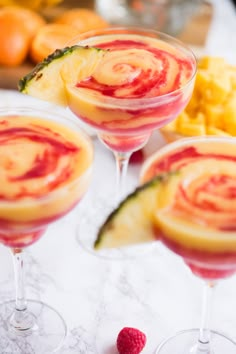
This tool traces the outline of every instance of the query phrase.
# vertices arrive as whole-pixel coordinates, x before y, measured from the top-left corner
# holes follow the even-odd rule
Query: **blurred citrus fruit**
[[[30,56],[33,61],[37,63],[41,61],[57,49],[65,47],[66,43],[78,34],[78,30],[74,27],[68,24],[56,24],[50,23],[40,28],[37,33],[32,42],[30,50]]]
[[[36,11],[28,9],[23,7],[17,6],[7,6],[0,9],[0,12],[2,16],[9,14],[11,14],[15,16],[21,20],[30,37],[33,38],[39,29],[41,27],[45,25],[46,23],[45,19],[38,13]]]
[[[1,45],[0,56],[0,65],[11,66],[15,66],[19,65],[24,61],[27,56],[30,43],[30,36],[28,31],[25,26],[24,21],[18,17],[16,13],[11,12],[7,14],[4,10],[0,10],[0,41]]]
[[[69,24],[75,26],[79,32],[86,32],[92,30],[104,28],[108,27],[108,23],[100,16],[95,12],[92,10],[80,8],[74,8],[66,11],[55,19],[54,22],[60,24]]]
[[[47,7],[48,6],[53,6],[62,1],[60,0],[0,0],[0,6],[17,5],[27,8],[36,10]]]

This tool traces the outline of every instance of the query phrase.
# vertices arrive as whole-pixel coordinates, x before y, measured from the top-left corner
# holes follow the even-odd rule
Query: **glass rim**
[[[61,187],[47,193],[47,194],[38,197],[34,200],[39,204],[45,202],[49,198],[54,195],[58,195],[69,189],[81,179],[83,179],[87,174],[90,175],[92,168],[94,157],[94,150],[92,140],[89,136],[75,121],[68,117],[64,117],[62,113],[54,112],[49,108],[43,108],[31,105],[27,106],[15,105],[5,105],[7,106],[0,105],[0,118],[7,116],[19,115],[20,116],[25,114],[33,119],[37,119],[38,118],[51,121],[55,118],[55,122],[61,126],[65,125],[64,126],[70,129],[74,128],[81,137],[83,137],[83,141],[86,141],[91,151],[91,162],[85,170],[78,176],[72,180]],[[0,200],[0,206],[2,205],[27,204],[25,205],[34,203],[31,198],[23,198],[17,201],[15,200]],[[41,117],[40,113],[46,115]]]
[[[148,106],[156,105],[159,101],[160,104],[166,103],[161,101],[174,99],[179,94],[187,88],[193,81],[196,75],[197,69],[197,59],[194,53],[190,47],[186,44],[180,40],[174,37],[163,32],[143,27],[134,27],[136,26],[129,27],[121,26],[119,27],[115,26],[111,26],[103,29],[92,30],[79,34],[66,43],[66,46],[78,45],[82,45],[84,41],[97,37],[105,35],[110,33],[111,34],[120,34],[124,34],[128,33],[133,34],[137,34],[149,37],[156,38],[160,37],[160,40],[167,42],[171,45],[175,45],[175,47],[185,51],[191,58],[193,62],[193,67],[192,74],[185,84],[178,88],[170,92],[153,97],[135,98],[115,98],[103,97],[104,102],[98,105],[107,107],[109,104],[113,104],[124,107],[125,104],[137,104],[135,108],[129,107],[130,110],[137,109],[137,106],[145,104]]]
[[[205,143],[209,142],[214,144],[214,142],[223,142],[221,143],[236,145],[236,141],[235,137],[214,136],[210,136],[204,135],[202,136],[186,137],[170,143],[165,144],[165,145],[150,155],[146,160],[142,166],[139,175],[139,179],[140,183],[143,183],[143,178],[148,168],[154,163],[157,158],[162,158],[167,153],[173,151],[178,148],[190,145],[193,143]]]

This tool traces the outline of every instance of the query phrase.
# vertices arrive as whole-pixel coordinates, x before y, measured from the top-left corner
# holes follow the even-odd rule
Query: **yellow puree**
[[[208,139],[192,144],[201,155],[199,158],[188,158],[180,159],[172,163],[170,170],[178,172],[167,179],[158,191],[157,200],[157,209],[155,212],[155,221],[157,225],[171,241],[190,249],[203,250],[211,252],[236,252],[236,198],[232,196],[232,190],[236,191],[236,145],[234,140],[229,138],[221,141],[212,140]],[[159,160],[167,160],[168,156],[182,150],[183,148],[176,149],[171,152],[171,145],[170,148],[165,149],[162,154],[158,153],[146,164],[142,182],[152,178],[154,173],[153,167]],[[215,154],[227,157],[232,156],[234,160],[230,160],[223,157],[211,156]],[[156,168],[155,174],[159,173]]]
[[[87,189],[90,178],[93,155],[92,147],[90,141],[81,134],[72,129],[54,121],[50,121],[42,118],[23,116],[8,116],[0,118],[0,220],[9,222],[12,227],[24,227],[24,223],[34,224],[42,219],[55,218],[70,209],[82,196]],[[73,152],[67,153],[63,153],[63,149],[56,149],[57,143],[61,148],[63,145],[72,147]],[[32,169],[34,165],[37,173],[28,174]],[[22,134],[19,129],[25,128],[28,130]],[[48,168],[43,162],[40,166],[40,162],[47,160]],[[3,228],[0,221],[0,228]]]

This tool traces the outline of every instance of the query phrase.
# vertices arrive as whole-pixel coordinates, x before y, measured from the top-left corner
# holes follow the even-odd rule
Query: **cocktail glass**
[[[13,344],[19,342],[23,342],[24,348],[31,348],[32,353],[43,354],[54,352],[59,349],[66,335],[66,325],[63,319],[56,310],[40,301],[26,299],[24,280],[24,257],[23,250],[38,240],[46,230],[48,225],[65,215],[80,201],[89,186],[91,175],[91,169],[93,158],[93,148],[90,140],[74,122],[58,114],[33,107],[29,104],[27,108],[21,107],[0,107],[0,114],[0,242],[9,248],[13,256],[15,276],[16,294],[15,301],[9,301],[0,305],[1,328],[1,335]],[[16,352],[13,347],[11,353]]]
[[[129,159],[132,153],[145,145],[153,131],[162,127],[173,119],[184,109],[190,98],[193,88],[196,69],[196,60],[190,49],[182,43],[168,35],[147,29],[133,28],[111,28],[84,33],[74,38],[68,45],[78,44],[84,46],[92,46],[108,50],[106,54],[91,77],[79,82],[76,86],[77,90],[67,88],[68,105],[72,112],[80,119],[95,130],[99,138],[115,155],[117,170],[117,199],[121,198],[125,191],[124,185]]]
[[[236,343],[223,334],[210,330],[209,325],[211,298],[212,292],[217,282],[222,279],[232,275],[236,272],[236,208],[235,204],[236,190],[236,143],[234,138],[201,137],[197,138],[182,139],[163,148],[148,159],[144,165],[141,174],[141,181],[144,182],[159,174],[172,172],[176,176],[168,182],[164,183],[158,198],[159,207],[155,215],[157,230],[157,237],[171,250],[183,258],[184,262],[188,265],[193,273],[204,280],[204,295],[201,328],[183,331],[164,341],[157,350],[157,354],[177,353],[186,354],[206,354],[236,353]]]

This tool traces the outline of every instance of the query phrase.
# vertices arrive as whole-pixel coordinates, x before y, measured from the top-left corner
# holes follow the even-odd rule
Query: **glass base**
[[[221,354],[225,353],[230,354],[236,354],[236,343],[225,335],[215,331],[211,331],[211,342],[210,347],[207,348],[203,345],[198,344],[199,329],[191,329],[189,330],[181,331],[170,337],[161,343],[154,354],[168,354],[172,353],[177,354]]]
[[[28,353],[47,354],[57,352],[61,347],[66,336],[67,330],[66,324],[60,314],[51,307],[39,301],[29,300],[27,303],[27,316],[23,316],[23,322],[21,326],[17,320],[18,315],[22,317],[21,311],[13,317],[15,306],[15,301],[10,301],[0,304],[0,343],[1,353],[11,353],[24,354]]]

